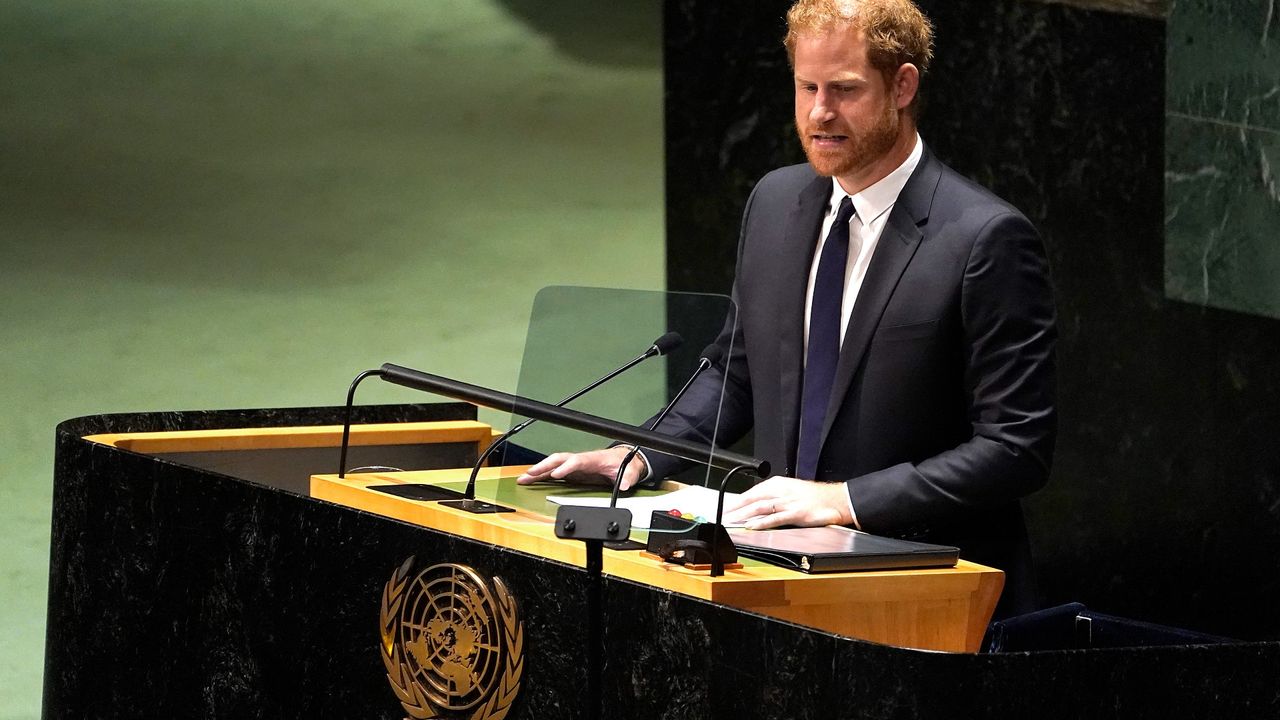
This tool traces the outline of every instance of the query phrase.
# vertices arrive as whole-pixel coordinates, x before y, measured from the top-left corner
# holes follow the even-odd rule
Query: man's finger
[[[526,474],[533,476],[543,475],[563,463],[567,456],[567,453],[556,453],[542,459],[527,470]]]
[[[799,513],[796,511],[783,511],[763,515],[753,518],[745,523],[745,527],[752,530],[763,530],[775,528],[786,525],[794,524],[793,520]]]
[[[750,502],[731,513],[726,512],[725,520],[731,522],[741,522],[756,517],[772,515],[782,506],[776,498],[765,498]]]
[[[568,454],[566,453],[555,453],[541,460],[530,467],[516,479],[518,484],[529,484],[544,479],[547,473],[560,465],[564,461]]]
[[[581,459],[581,455],[570,455],[565,459],[556,467],[549,472],[550,476],[557,479],[566,479],[566,477],[577,472],[582,468],[583,463]]]
[[[773,489],[762,484],[751,488],[736,497],[726,497],[725,508],[726,513],[735,510],[746,507],[753,503],[775,499],[779,496],[771,490]]]

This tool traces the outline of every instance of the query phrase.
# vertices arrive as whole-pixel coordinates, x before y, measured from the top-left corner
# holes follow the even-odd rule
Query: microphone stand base
[[[734,567],[738,560],[736,547],[722,524],[698,522],[676,517],[655,510],[651,516],[651,531],[648,539],[647,552],[660,558],[665,562],[693,567],[707,567],[712,577],[722,576],[725,569]]]

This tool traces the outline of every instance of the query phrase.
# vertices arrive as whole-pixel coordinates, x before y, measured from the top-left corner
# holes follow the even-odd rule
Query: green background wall
[[[493,386],[514,387],[531,297],[544,284],[573,284],[660,288],[663,281],[660,25],[657,3],[522,2],[518,0],[368,0],[359,2],[9,0],[0,5],[0,382],[4,400],[0,432],[0,720],[39,716],[54,425],[64,418],[100,412],[338,404],[355,372],[390,360]],[[361,402],[417,400],[397,388],[368,386]]]

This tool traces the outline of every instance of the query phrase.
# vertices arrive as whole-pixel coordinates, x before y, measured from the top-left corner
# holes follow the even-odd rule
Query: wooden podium
[[[590,678],[601,682],[604,718],[1079,717],[1184,713],[1223,716],[1277,702],[1277,693],[1241,667],[1280,667],[1280,643],[995,655],[974,654],[1002,583],[1000,572],[964,562],[951,569],[807,576],[749,561],[721,579],[642,558],[636,553],[606,551],[602,589],[603,661],[595,668],[585,663],[588,618],[582,545],[553,536],[544,488],[512,488],[506,469],[488,469],[480,491],[519,508],[512,514],[477,516],[369,490],[369,485],[420,482],[462,485],[466,468],[493,433],[466,404],[357,407],[351,465],[392,465],[405,471],[336,475],[341,408],[102,415],[65,421],[57,433],[44,696],[44,717],[429,718],[390,670],[389,647],[400,653],[388,624],[413,568],[464,568],[497,583],[507,629],[521,660],[505,660],[500,691],[467,709],[439,717],[586,718],[582,689]],[[423,627],[417,636],[475,652],[485,643]],[[409,645],[398,659],[428,655]]]
[[[605,550],[603,572],[610,576],[841,635],[901,647],[957,652],[977,652],[1002,586],[1003,572],[961,560],[955,568],[819,574],[815,576],[742,558],[743,568],[726,571],[725,577],[711,578],[708,572],[660,562],[635,551]],[[584,544],[555,537],[553,526],[555,507],[545,500],[546,494],[573,492],[565,487],[523,487],[513,484],[520,468],[483,468],[476,496],[516,506],[516,513],[478,515],[428,502],[413,501],[368,487],[409,483],[437,484],[459,490],[464,489],[470,469],[424,471],[386,474],[318,475],[311,478],[311,496],[388,517],[580,567],[585,564]]]
[[[957,652],[977,652],[1002,587],[1003,572],[961,560],[955,568],[864,572],[809,575],[744,558],[743,566],[715,579],[705,572],[658,562],[631,551],[606,550],[603,570],[608,575],[851,637],[902,647]],[[523,467],[482,469],[477,497],[518,505],[514,513],[478,514],[396,496],[369,487],[404,484],[430,484],[462,491],[471,472],[470,467],[387,473],[318,474],[310,477],[309,494],[314,498],[571,565],[584,566],[585,552],[582,543],[556,538],[552,526],[555,507],[544,499],[550,493],[562,494],[573,489],[552,486],[524,487],[513,482]],[[341,438],[341,426],[248,428],[89,435],[86,440],[135,452],[196,462],[202,457],[223,470],[234,461],[242,471],[252,473],[251,462],[262,468],[273,451],[288,458],[290,451],[335,447]],[[472,420],[361,425],[352,428],[352,445],[356,448],[446,446],[463,442],[479,453],[497,433],[489,426]]]

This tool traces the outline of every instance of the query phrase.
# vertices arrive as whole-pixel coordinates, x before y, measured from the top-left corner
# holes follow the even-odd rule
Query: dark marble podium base
[[[379,653],[379,603],[384,582],[409,555],[422,563],[457,562],[504,578],[523,610],[526,630],[524,678],[510,718],[585,718],[585,570],[319,501],[291,492],[84,441],[90,433],[178,429],[328,424],[340,416],[337,408],[315,409],[101,416],[71,420],[58,427],[44,706],[45,718],[399,718],[404,714],[388,684]],[[995,655],[950,655],[892,648],[842,638],[631,583],[605,578],[604,718],[1193,717],[1272,716],[1280,706],[1280,643]],[[470,407],[448,405],[360,408],[359,422],[470,417]]]

